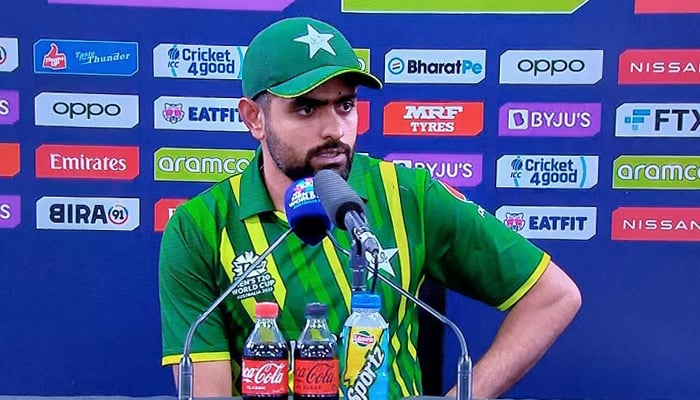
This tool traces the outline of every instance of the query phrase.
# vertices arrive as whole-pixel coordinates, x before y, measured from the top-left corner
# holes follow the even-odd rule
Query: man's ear
[[[246,97],[240,99],[238,106],[239,111],[244,123],[251,132],[254,138],[261,141],[264,137],[264,113],[262,107],[254,101]]]

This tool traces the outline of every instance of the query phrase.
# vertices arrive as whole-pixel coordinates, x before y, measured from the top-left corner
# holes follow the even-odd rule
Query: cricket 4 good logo
[[[254,150],[208,149],[178,148],[163,147],[157,150],[154,155],[154,180],[159,181],[184,181],[207,182],[217,182],[231,176],[240,174],[247,168],[254,155]]]
[[[139,95],[125,95],[90,93],[69,93],[43,92],[35,97],[35,126],[56,126],[102,128],[120,128],[127,129],[135,127],[139,122]]]
[[[18,38],[0,37],[0,72],[9,72],[13,71],[18,68],[19,64],[18,43]]]
[[[666,190],[675,189],[700,190],[700,156],[675,156],[653,155],[623,155],[614,160],[613,171],[613,188],[622,189],[653,189]]]
[[[602,108],[600,103],[506,103],[499,109],[499,136],[548,137],[591,137],[600,132]]]
[[[700,2],[696,0],[635,0],[635,7],[634,9],[636,14],[655,14],[678,13],[682,14],[689,13],[700,13]]]
[[[244,124],[238,109],[239,98],[191,97],[160,96],[154,103],[154,129],[173,130],[222,131],[232,131],[247,132],[248,128]]]
[[[462,50],[392,49],[385,56],[385,69],[384,80],[388,83],[420,83],[473,84],[481,82],[485,78],[486,50]]]
[[[483,156],[480,154],[441,154],[419,153],[390,153],[384,157],[384,159],[411,168],[422,168],[428,170],[434,179],[438,179],[456,187],[473,187],[478,185],[482,182],[483,164]]]
[[[19,93],[16,91],[0,90],[0,125],[14,125],[19,119],[20,114],[19,111]]]
[[[619,69],[618,80],[619,84],[700,84],[700,49],[630,49],[623,52],[619,58]]]
[[[495,214],[507,227],[527,238],[534,239],[588,240],[595,236],[597,223],[597,207],[554,207],[514,206],[506,205],[500,207]]]
[[[598,156],[572,155],[504,155],[497,160],[497,167],[496,186],[500,188],[527,188],[550,189],[587,189],[596,185],[598,181]]]
[[[188,0],[179,0],[175,1],[171,0],[48,0],[48,4],[65,4],[88,5],[115,6],[148,7],[202,9],[227,10],[256,11],[282,11],[296,0],[272,0],[258,1],[238,0],[216,1]]]
[[[76,179],[132,180],[139,176],[139,148],[127,146],[91,146],[69,145],[54,145],[44,144],[36,149],[36,178]]]
[[[37,229],[74,230],[97,230],[132,231],[140,225],[139,207],[139,198],[102,198],[80,197],[54,197],[46,196],[39,199],[36,204],[36,211]]]
[[[160,43],[153,50],[153,61],[154,77],[205,79],[217,79],[230,80],[241,79],[241,69],[243,58],[247,49],[247,46],[227,46],[199,44],[182,44]]]
[[[123,76],[133,76],[138,70],[138,43],[134,42],[100,41],[39,39],[34,45],[34,72],[44,74],[102,75]]]
[[[612,212],[611,240],[632,241],[700,241],[700,208],[636,207],[621,207]]]
[[[21,197],[17,195],[0,195],[0,229],[9,229],[17,227],[21,221]]]
[[[390,102],[384,108],[383,135],[424,136],[474,136],[479,134],[483,129],[484,103],[480,102]]]
[[[622,137],[700,137],[700,103],[624,103],[617,108],[616,115],[615,136]]]
[[[500,56],[500,83],[509,84],[576,85],[592,85],[601,80],[603,65],[603,50],[508,50]]]
[[[175,212],[176,208],[180,205],[187,201],[187,199],[160,199],[155,203],[154,208],[154,229],[156,232],[160,232],[164,231],[166,225],[169,220]]]
[[[0,177],[13,177],[19,173],[21,168],[20,165],[20,143],[0,143]]]

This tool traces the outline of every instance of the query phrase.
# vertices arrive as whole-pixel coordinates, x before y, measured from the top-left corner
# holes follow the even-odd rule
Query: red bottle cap
[[[256,304],[255,309],[255,314],[257,318],[276,318],[278,315],[279,309],[277,304],[273,302],[262,302]]]

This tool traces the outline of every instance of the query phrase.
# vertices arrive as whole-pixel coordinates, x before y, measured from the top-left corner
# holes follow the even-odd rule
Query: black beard
[[[347,180],[351,166],[354,152],[350,146],[341,142],[330,141],[316,148],[309,150],[306,155],[303,162],[299,165],[288,165],[282,160],[276,156],[276,148],[271,150],[270,152],[275,163],[282,172],[293,181],[296,181],[307,177],[311,177],[317,172],[311,164],[311,159],[315,156],[326,150],[335,149],[347,155],[347,164],[342,166],[330,164],[322,169],[331,169],[340,175],[343,179]],[[270,147],[277,147],[274,138]]]

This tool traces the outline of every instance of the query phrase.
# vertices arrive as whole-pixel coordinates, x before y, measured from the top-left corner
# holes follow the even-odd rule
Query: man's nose
[[[324,117],[322,131],[322,138],[329,138],[334,140],[338,140],[344,136],[343,126],[343,117],[333,110],[329,110]]]

